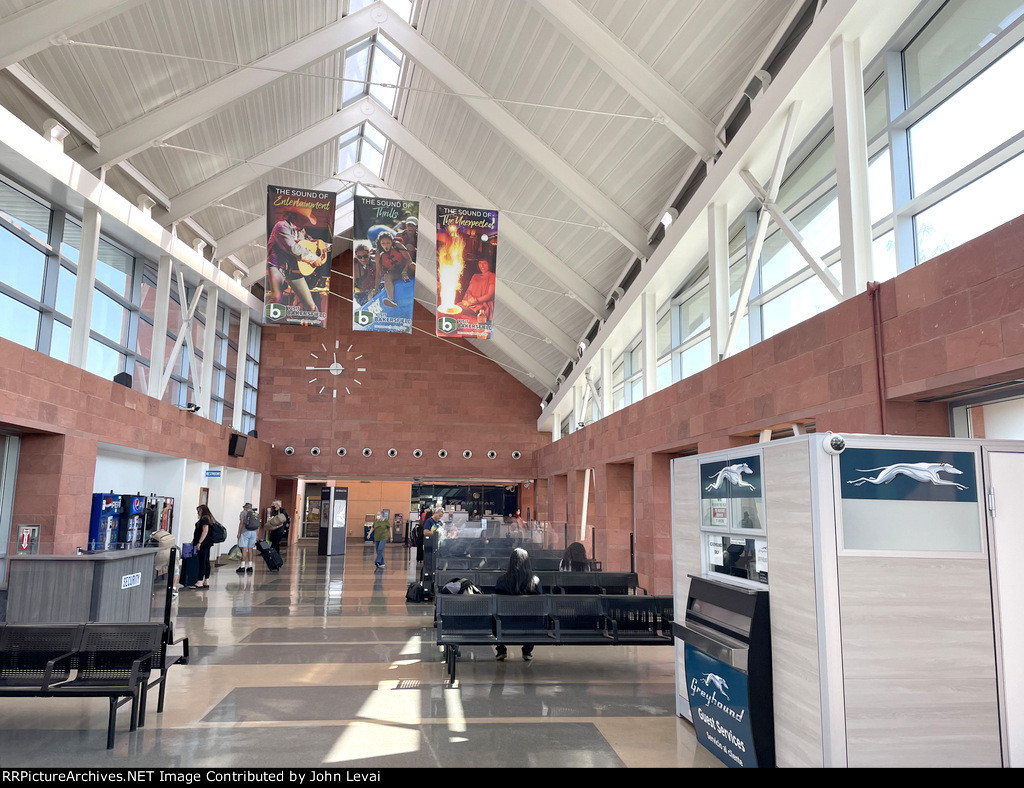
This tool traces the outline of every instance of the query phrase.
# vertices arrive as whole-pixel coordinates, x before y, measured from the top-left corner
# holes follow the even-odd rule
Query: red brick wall
[[[12,427],[22,434],[13,511],[13,524],[41,524],[40,552],[67,552],[87,541],[98,441],[142,450],[266,473],[270,470],[270,446],[250,438],[244,458],[230,458],[227,451],[231,428],[222,426],[9,341],[0,339],[0,426]]]
[[[547,497],[537,501],[542,512],[562,509],[561,489],[581,468],[592,467],[607,475],[607,463],[634,462],[638,567],[642,583],[655,593],[671,593],[670,485],[668,465],[671,456],[698,450],[704,453],[756,441],[759,430],[796,421],[814,421],[819,432],[878,433],[881,427],[871,300],[867,292],[547,446],[536,453],[537,475],[550,481],[539,488]],[[1024,220],[1023,216],[881,285],[880,298],[888,434],[943,435],[949,431],[947,404],[919,401],[1024,376]],[[569,501],[569,512],[576,511],[580,501]]]
[[[412,335],[352,331],[350,301],[331,298],[327,329],[299,327],[265,327],[262,338],[257,427],[260,439],[272,442],[274,475],[308,474],[316,478],[363,479],[409,479],[413,478],[526,480],[535,478],[532,457],[536,449],[550,441],[550,434],[538,432],[539,397],[493,362],[480,356],[468,342],[436,339],[432,313],[417,303]],[[336,399],[330,386],[321,394],[318,389],[332,377],[328,372],[306,371],[305,366],[329,366],[335,354],[345,368],[365,367],[367,372],[356,374],[361,386],[344,377]],[[351,280],[335,273],[330,287],[334,293],[351,294]],[[335,271],[351,271],[350,251],[335,259]],[[296,448],[293,456],[284,455],[286,445]],[[314,445],[322,450],[317,458],[309,453]],[[417,447],[425,453],[417,460],[412,453]],[[399,451],[396,458],[386,456],[391,447]],[[443,447],[449,454],[443,461],[437,454]],[[511,459],[514,449],[523,453],[520,460]],[[373,451],[368,459],[361,454],[366,446]],[[487,459],[489,449],[497,452],[497,459]],[[339,446],[347,450],[346,457],[337,456]],[[462,456],[467,449],[473,453],[470,460]]]

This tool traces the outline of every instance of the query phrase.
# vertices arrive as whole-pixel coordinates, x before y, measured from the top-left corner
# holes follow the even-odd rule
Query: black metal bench
[[[163,711],[167,669],[174,664],[188,664],[189,643],[187,638],[174,639],[173,626],[165,613],[165,621],[152,623],[28,624],[0,624],[0,697],[107,697],[110,703],[107,734],[107,749],[113,749],[117,709],[131,702],[131,732],[144,725],[148,689],[159,685],[158,713]],[[168,661],[168,646],[182,645],[182,655]]]
[[[639,592],[646,594],[646,590],[638,585],[638,575],[633,572],[610,572],[594,571],[572,572],[550,571],[535,571],[542,589],[552,594],[611,594],[624,595]],[[493,594],[498,579],[504,574],[504,570],[464,570],[449,569],[435,573],[435,588],[439,594],[441,589],[449,582],[456,579],[467,579],[484,594]]]
[[[445,660],[451,683],[456,682],[456,666],[461,645],[672,645],[673,600],[671,596],[627,595],[573,595],[553,594],[513,596],[476,594],[449,595],[439,594],[436,599],[437,629],[437,644],[445,649]]]

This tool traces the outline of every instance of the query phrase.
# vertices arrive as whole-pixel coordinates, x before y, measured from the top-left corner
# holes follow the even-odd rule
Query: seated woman
[[[517,548],[512,551],[507,571],[497,580],[494,593],[506,595],[542,594],[543,590],[538,579],[533,573],[527,551],[521,548]],[[505,661],[507,654],[507,647],[503,644],[497,644],[496,649],[496,660]],[[532,660],[533,644],[522,645],[522,654],[524,662]]]
[[[559,565],[559,571],[589,571],[591,568],[591,563],[587,557],[585,546],[579,542],[573,542],[565,549]]]

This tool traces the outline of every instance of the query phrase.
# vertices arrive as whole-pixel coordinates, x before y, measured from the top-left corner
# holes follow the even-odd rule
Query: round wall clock
[[[322,343],[323,357],[314,353],[309,354],[317,364],[305,366],[305,370],[327,373],[310,379],[309,383],[319,387],[317,393],[321,394],[330,389],[332,393],[332,397],[336,399],[340,389],[348,396],[352,393],[351,387],[362,383],[357,376],[367,371],[366,367],[357,366],[358,362],[363,358],[363,354],[356,354],[353,350],[354,345],[349,345],[346,351],[340,351],[340,341],[336,341],[334,351],[330,351]],[[339,359],[339,352],[343,355],[344,364]],[[330,364],[327,363],[327,354],[330,354]]]

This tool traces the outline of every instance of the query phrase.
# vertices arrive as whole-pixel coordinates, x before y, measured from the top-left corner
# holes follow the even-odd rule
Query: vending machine
[[[121,497],[110,493],[94,493],[90,521],[88,551],[99,551],[116,549],[119,538],[119,528],[121,513]]]
[[[145,528],[146,508],[146,498],[140,494],[120,496],[121,500],[121,511],[118,532],[118,548],[124,549],[142,546]]]
[[[174,499],[150,494],[146,505],[143,544],[149,539],[155,531],[161,530],[171,533],[173,506]]]

